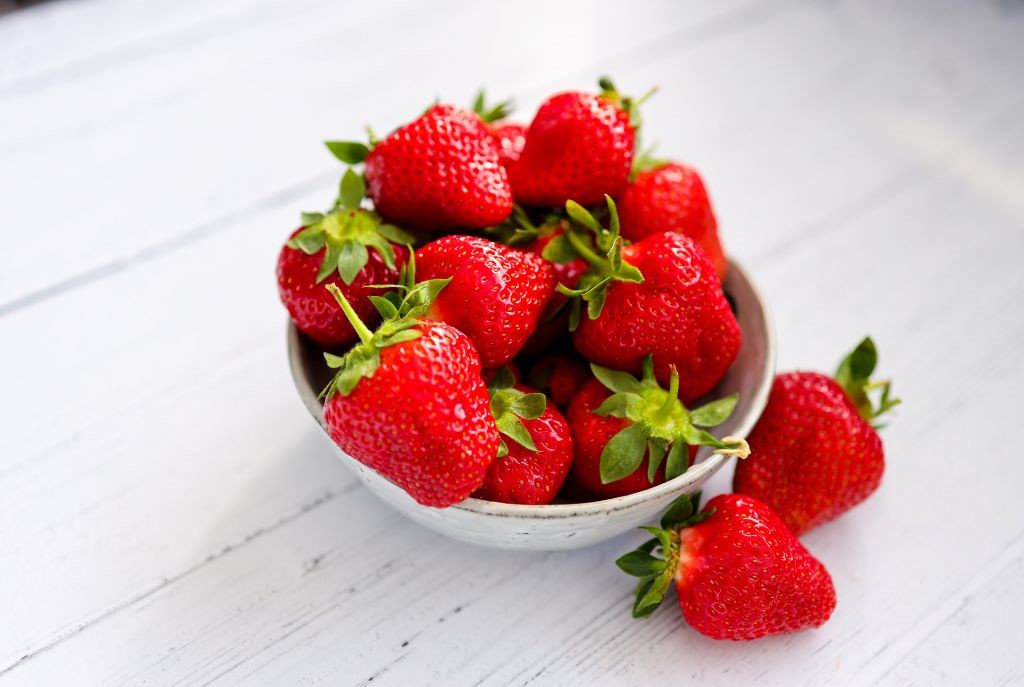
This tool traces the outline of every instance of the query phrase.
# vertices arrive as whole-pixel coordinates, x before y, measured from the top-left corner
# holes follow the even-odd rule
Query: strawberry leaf
[[[325,141],[325,145],[334,156],[343,162],[351,165],[360,163],[364,161],[370,151],[369,147],[362,143],[349,141]]]
[[[518,416],[509,412],[502,414],[501,418],[496,418],[496,424],[499,431],[515,441],[530,451],[538,451],[529,432]]]
[[[415,237],[403,230],[392,224],[382,223],[377,228],[378,233],[390,242],[403,245],[412,245],[415,241]]]
[[[357,240],[348,240],[341,244],[338,256],[337,267],[342,280],[346,285],[350,285],[366,264],[369,258],[369,254],[365,245]]]
[[[594,376],[607,388],[616,393],[631,393],[638,394],[643,391],[643,387],[640,381],[627,372],[609,369],[592,363],[590,368]]]
[[[398,310],[394,303],[388,298],[381,296],[368,296],[368,298],[375,307],[383,320],[396,319],[399,315]]]
[[[686,472],[689,466],[689,452],[687,442],[683,439],[677,439],[672,442],[671,448],[669,449],[665,472],[666,480],[671,480]]]
[[[673,502],[662,516],[660,523],[662,528],[669,530],[675,529],[694,515],[698,508],[701,495],[700,490],[691,495],[683,494]]]
[[[637,577],[647,577],[652,575],[656,575],[665,569],[666,563],[663,559],[657,558],[649,553],[638,550],[634,550],[618,558],[615,563],[622,571],[629,575]]]
[[[600,457],[600,475],[602,483],[607,484],[621,479],[631,474],[637,470],[642,462],[646,451],[647,441],[650,436],[650,426],[642,422],[630,425],[612,437],[605,446]]]
[[[366,186],[362,176],[350,168],[343,175],[340,183],[339,196],[339,201],[342,207],[348,210],[358,210],[366,192]]]
[[[659,467],[666,454],[668,448],[668,444],[664,439],[653,437],[648,442],[648,481],[652,483],[654,482]]]
[[[703,427],[713,427],[718,425],[725,421],[732,413],[738,401],[738,394],[735,393],[729,396],[710,402],[689,412],[692,424]]]
[[[567,264],[575,260],[579,257],[577,252],[565,233],[556,236],[549,241],[542,252],[542,256],[544,259],[557,264]]]
[[[509,406],[510,410],[516,415],[525,419],[537,419],[543,414],[546,408],[546,396],[542,393],[529,393],[520,395],[513,399]]]
[[[634,420],[635,421],[639,420],[639,414],[636,412],[643,400],[641,396],[635,393],[627,392],[614,394],[608,397],[595,409],[591,411],[593,414],[604,417],[615,417]]]

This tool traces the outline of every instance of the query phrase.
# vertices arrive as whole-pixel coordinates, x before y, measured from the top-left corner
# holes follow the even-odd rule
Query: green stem
[[[671,415],[678,401],[679,385],[679,374],[674,365],[671,369],[670,385],[667,397],[664,404],[653,413],[653,419],[657,422],[667,421]]]
[[[572,246],[588,264],[598,267],[604,273],[607,262],[607,258],[600,256],[591,249],[575,232],[570,229],[565,234]]]
[[[333,284],[329,284],[326,288],[329,290],[342,309],[351,325],[363,343],[369,343],[372,339],[373,333],[361,320],[347,299],[337,286]]]

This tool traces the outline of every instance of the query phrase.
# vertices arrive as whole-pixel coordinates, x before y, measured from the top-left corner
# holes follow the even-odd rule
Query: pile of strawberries
[[[895,404],[887,386],[868,382],[878,356],[868,338],[844,361],[835,380],[813,372],[779,375],[767,408],[750,438],[716,437],[709,430],[729,418],[737,396],[703,401],[731,367],[742,345],[741,332],[721,285],[728,269],[705,185],[694,168],[638,153],[638,104],[602,78],[599,93],[560,93],[543,102],[529,126],[507,121],[508,103],[487,108],[481,95],[471,109],[438,104],[382,140],[327,142],[332,153],[350,166],[341,178],[338,196],[327,213],[306,213],[278,257],[278,291],[297,328],[319,346],[335,376],[325,391],[324,421],[339,448],[392,481],[422,505],[443,508],[468,498],[536,505],[597,500],[635,493],[683,474],[701,445],[746,459],[737,466],[733,494],[716,497],[701,511],[689,496],[674,503],[649,541],[617,562],[623,570],[640,578],[634,615],[651,614],[673,581],[689,624],[713,638],[746,639],[820,625],[830,616],[836,600],[829,574],[795,536],[848,510],[878,487],[884,465],[882,445],[870,421]]]

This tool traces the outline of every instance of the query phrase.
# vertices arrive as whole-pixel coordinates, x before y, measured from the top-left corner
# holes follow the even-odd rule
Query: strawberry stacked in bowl
[[[469,498],[531,506],[612,499],[647,490],[685,474],[701,445],[725,455],[745,455],[749,448],[741,437],[716,437],[708,430],[729,418],[738,397],[705,398],[726,375],[742,348],[742,330],[721,286],[728,270],[705,185],[692,167],[637,154],[638,101],[623,96],[604,78],[599,93],[564,92],[545,100],[528,126],[508,121],[507,103],[488,108],[480,96],[471,110],[440,103],[381,140],[327,142],[331,153],[350,166],[342,176],[338,197],[326,213],[308,213],[279,253],[278,290],[297,330],[322,351],[333,376],[324,390],[323,424],[339,449],[400,488],[420,505],[445,509]]]

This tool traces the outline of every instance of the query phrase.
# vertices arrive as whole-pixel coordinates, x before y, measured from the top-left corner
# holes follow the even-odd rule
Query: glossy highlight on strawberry
[[[509,179],[517,202],[531,206],[561,207],[568,199],[587,205],[599,203],[605,194],[618,194],[627,184],[635,149],[635,132],[627,104],[612,90],[607,89],[600,94],[569,92],[554,95],[542,104],[527,130],[525,146],[518,161],[509,166]]]
[[[345,142],[328,142],[329,149],[342,160],[352,164],[365,161],[364,174],[375,209],[385,218],[411,230],[431,232],[461,229],[479,229],[500,223],[512,211],[512,195],[505,168],[501,163],[498,146],[478,114],[450,105],[435,105],[418,118],[369,148],[365,145]]]
[[[551,266],[538,256],[501,245],[484,238],[467,236],[447,236],[433,241],[416,251],[417,278],[426,279],[451,278],[451,282],[438,296],[427,312],[428,317],[447,322],[467,334],[473,340],[485,368],[499,367],[510,361],[521,349],[535,329],[555,286],[555,278]]]

